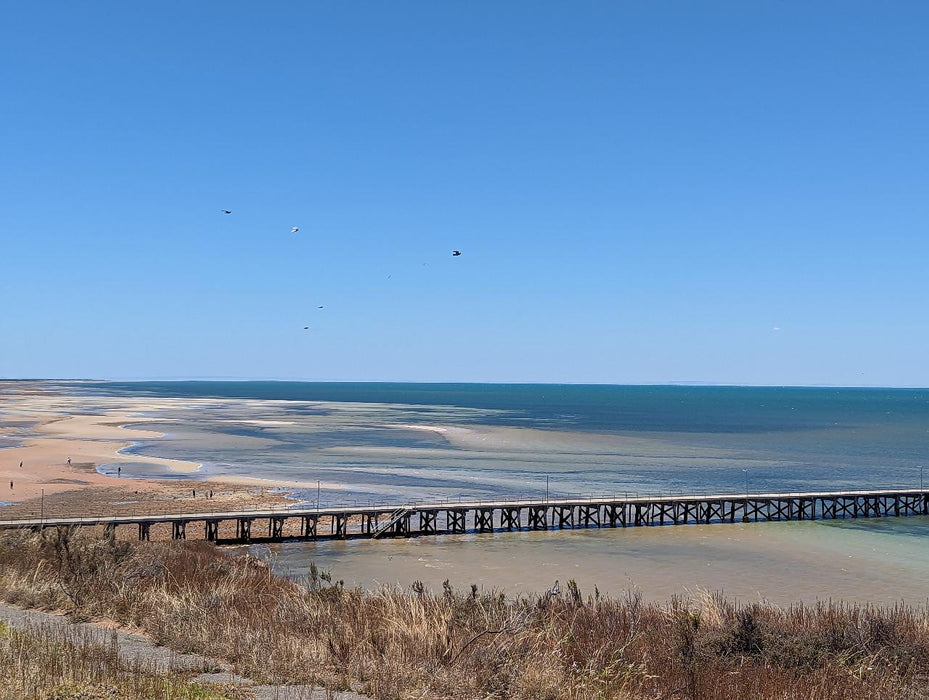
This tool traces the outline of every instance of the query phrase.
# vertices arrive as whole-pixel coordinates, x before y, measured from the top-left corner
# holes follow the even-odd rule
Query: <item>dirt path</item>
[[[139,663],[145,669],[158,674],[173,672],[200,672],[192,680],[198,683],[210,683],[238,685],[254,695],[257,700],[372,700],[368,697],[348,691],[328,691],[324,688],[311,686],[278,686],[260,685],[249,679],[234,674],[226,664],[217,660],[193,654],[180,653],[155,644],[146,637],[92,623],[72,623],[64,616],[32,610],[25,610],[0,603],[0,620],[17,629],[60,634],[71,643],[79,645],[85,644],[116,645],[120,658],[127,664]]]

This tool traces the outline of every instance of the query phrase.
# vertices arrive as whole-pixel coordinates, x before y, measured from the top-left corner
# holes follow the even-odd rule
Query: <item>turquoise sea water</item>
[[[879,389],[417,384],[324,384],[285,382],[143,382],[69,384],[62,390],[83,395],[88,403],[149,397],[151,426],[166,437],[131,447],[136,454],[193,460],[204,464],[198,477],[247,476],[295,482],[297,496],[312,502],[319,479],[324,503],[518,495],[597,493],[692,491],[760,492],[920,486],[922,464],[929,468],[929,390]],[[274,565],[299,577],[313,560],[350,584],[409,583],[417,579],[438,587],[446,577],[456,586],[473,584],[515,592],[546,589],[556,579],[576,578],[586,589],[618,593],[635,584],[653,599],[706,587],[743,598],[765,597],[779,602],[832,598],[881,602],[926,600],[929,575],[929,518],[905,518],[862,521],[699,526],[431,537],[375,543],[365,541],[286,544],[272,548]],[[161,476],[158,468],[126,463],[122,475]]]
[[[143,382],[85,384],[83,391],[101,394],[184,398],[196,402],[189,411],[162,411],[153,417],[153,427],[169,434],[168,439],[133,448],[137,452],[202,461],[208,475],[240,474],[344,484],[358,498],[467,495],[480,496],[544,492],[546,476],[552,493],[647,491],[742,491],[770,491],[917,486],[922,463],[929,467],[929,390],[723,387],[433,384],[344,384],[285,382]]]

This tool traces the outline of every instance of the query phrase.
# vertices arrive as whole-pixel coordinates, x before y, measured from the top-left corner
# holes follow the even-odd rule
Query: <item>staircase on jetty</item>
[[[391,513],[387,521],[381,525],[375,527],[371,537],[376,539],[389,531],[394,530],[393,534],[403,534],[398,531],[398,524],[403,520],[409,521],[408,517],[411,513],[411,507],[402,507]]]
[[[107,535],[114,535],[117,527],[137,527],[139,540],[150,540],[152,527],[173,539],[187,539],[189,524],[202,523],[202,539],[227,544],[266,541],[398,537],[507,531],[588,528],[786,521],[924,515],[929,514],[929,489],[748,494],[672,495],[647,496],[631,495],[576,498],[423,503],[402,505],[293,508],[223,512],[177,513],[125,512],[65,517],[39,517],[0,521],[0,529],[23,528],[38,530],[51,527],[102,526]]]

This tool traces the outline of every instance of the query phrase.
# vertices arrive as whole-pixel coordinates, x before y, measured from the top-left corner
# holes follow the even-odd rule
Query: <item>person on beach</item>
[[[23,462],[22,460],[19,464],[19,467],[22,468],[23,466]]]
[[[10,484],[10,488],[12,491],[13,487],[13,482],[11,479]]]
[[[71,464],[71,459],[69,456],[67,459],[67,465],[70,466]]]

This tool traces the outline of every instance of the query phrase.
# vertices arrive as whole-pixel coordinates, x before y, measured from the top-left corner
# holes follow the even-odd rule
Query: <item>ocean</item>
[[[320,504],[397,502],[518,496],[785,491],[919,487],[929,464],[929,389],[654,386],[246,382],[86,382],[69,386],[86,397],[151,397],[150,427],[166,436],[128,448],[138,455],[191,459],[203,465],[197,479],[248,476],[289,482],[297,500],[315,504],[318,481]],[[290,543],[267,550],[277,567],[300,577],[313,561],[354,585],[429,583],[477,584],[513,592],[543,590],[556,578],[572,578],[610,593],[639,585],[648,595],[659,597],[703,587],[783,601],[835,597],[859,600],[924,600],[929,558],[923,543],[929,524],[923,517],[890,521],[820,522],[451,536],[389,542]],[[113,463],[100,471],[122,469],[123,476],[170,476],[154,466]]]

